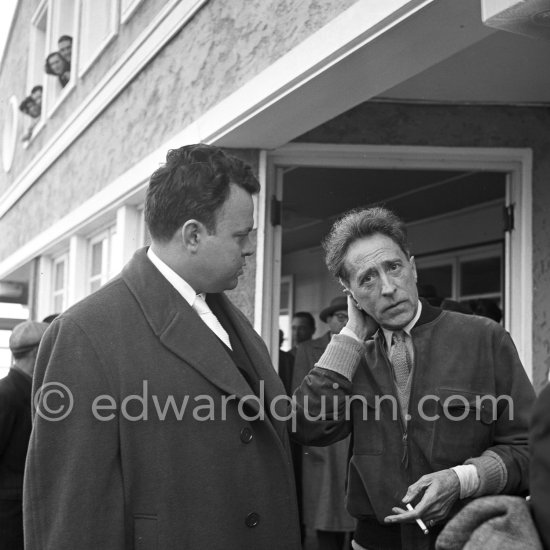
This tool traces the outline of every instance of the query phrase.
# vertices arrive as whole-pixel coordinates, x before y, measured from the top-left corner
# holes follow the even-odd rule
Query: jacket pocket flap
[[[455,418],[472,414],[478,420],[485,424],[490,424],[497,420],[497,410],[496,406],[497,402],[496,398],[492,395],[488,393],[484,394],[461,389],[443,388],[439,388],[439,395],[440,404],[445,412]]]

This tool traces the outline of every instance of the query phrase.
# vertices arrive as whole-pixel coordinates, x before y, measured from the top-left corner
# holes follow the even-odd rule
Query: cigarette
[[[418,525],[425,535],[429,535],[429,531],[428,529],[422,520],[423,519],[418,518],[415,520]],[[410,503],[407,503],[406,506],[407,510],[411,511],[415,510],[414,509]]]

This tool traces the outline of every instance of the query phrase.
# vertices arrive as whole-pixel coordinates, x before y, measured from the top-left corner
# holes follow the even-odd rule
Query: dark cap
[[[346,313],[348,309],[347,300],[347,296],[340,296],[335,298],[331,301],[330,305],[321,311],[319,316],[322,321],[326,322],[328,316],[332,315],[337,311],[346,311]]]
[[[49,325],[45,323],[33,321],[25,321],[14,327],[9,339],[9,346],[12,353],[24,353],[29,351],[38,346],[45,332]]]

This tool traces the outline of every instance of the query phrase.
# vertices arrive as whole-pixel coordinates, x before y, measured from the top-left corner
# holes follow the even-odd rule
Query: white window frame
[[[292,324],[292,319],[294,312],[294,275],[282,275],[280,283],[281,287],[280,295],[282,296],[282,288],[286,286],[288,299],[284,307],[280,303],[279,316],[279,329],[283,330],[285,341],[281,347],[285,351],[291,350]]]
[[[2,159],[4,171],[7,173],[11,170],[15,154],[17,140],[18,124],[19,119],[18,102],[16,97],[12,96],[7,104],[5,108],[5,117],[2,130]]]
[[[466,249],[427,255],[424,257],[415,257],[415,263],[418,269],[446,266],[451,265],[452,269],[452,295],[447,298],[459,301],[481,298],[497,298],[504,304],[504,289],[502,283],[500,293],[491,293],[471,295],[461,295],[461,276],[460,267],[463,263],[480,259],[499,258],[501,262],[501,275],[503,275],[504,266],[503,261],[503,243],[496,243],[487,245],[469,247]]]
[[[120,0],[121,24],[125,24],[132,16],[144,0]]]
[[[51,296],[50,309],[52,313],[60,313],[66,309],[68,304],[69,255],[67,251],[52,260],[51,283]],[[60,290],[55,288],[56,280],[56,272],[57,266],[63,262],[63,286]],[[62,299],[62,305],[60,309],[55,305],[55,301],[60,295]]]
[[[118,0],[111,0],[110,26],[109,32],[105,39],[100,43],[95,52],[93,52],[85,63],[81,63],[80,55],[81,49],[79,47],[78,56],[78,77],[82,78],[95,63],[114,38],[118,35],[119,19],[119,4]],[[93,25],[93,18],[90,20],[87,19],[88,14],[84,8],[84,2],[88,0],[80,0],[80,20],[79,37],[81,41],[84,35],[83,30],[87,25]]]
[[[78,25],[80,8],[80,0],[74,0],[74,6],[72,38],[71,70],[70,80],[60,92],[56,100],[47,110],[47,117],[51,118],[56,111],[70,93],[75,88],[77,77],[78,47],[80,30]],[[47,44],[50,51],[54,51],[53,48],[57,49],[57,40],[53,41],[55,36],[59,37],[61,33],[56,24],[54,29],[54,16],[60,8],[59,3],[64,0],[48,0],[48,27]],[[51,80],[55,78],[51,75],[46,75],[47,86],[43,89],[51,92],[53,84]],[[43,106],[48,107],[49,100],[46,95],[43,100]],[[46,103],[44,103],[44,99],[47,99]]]
[[[57,42],[54,43],[54,37],[60,35],[58,24],[59,19],[55,18],[62,0],[42,0],[35,11],[31,21],[30,56],[27,77],[27,88],[29,93],[33,86],[40,84],[43,88],[41,117],[32,132],[30,142],[37,136],[46,123],[47,119],[51,118],[75,87],[77,79],[77,70],[79,31],[78,23],[80,15],[80,0],[74,0],[73,28],[72,33],[73,42],[70,79],[66,86],[61,90],[54,102],[50,105],[53,88],[56,84],[54,76],[45,74],[44,65],[48,53],[57,49]],[[45,47],[41,59],[37,59],[36,43],[38,22],[46,15],[46,26]],[[35,82],[35,68],[37,63],[40,68],[42,77],[40,82]],[[56,24],[54,29],[54,19]]]
[[[113,263],[111,255],[115,247],[113,241],[116,237],[116,225],[112,225],[97,233],[88,239],[87,254],[86,281],[86,294],[92,294],[92,284],[99,280],[99,287],[105,284],[116,273],[112,273],[111,268]],[[103,242],[102,249],[102,257],[101,272],[97,275],[91,276],[92,258],[92,252],[93,246],[99,242]]]
[[[44,70],[45,52],[42,52],[42,59],[37,60],[36,44],[38,32],[38,23],[44,16],[46,17],[45,50],[48,43],[48,28],[49,6],[49,0],[42,0],[31,18],[30,45],[30,54],[27,75],[26,93],[30,94],[30,90],[37,85],[41,85],[43,89],[41,113],[39,121],[34,127],[30,138],[29,143],[33,141],[45,125],[46,113],[47,75]],[[35,83],[35,72],[34,70],[37,64],[40,70],[41,80]]]
[[[86,293],[88,294],[92,293],[92,285],[98,280],[100,288],[107,280],[107,266],[109,257],[108,250],[108,230],[105,230],[89,239],[88,245],[86,279],[87,277]],[[101,270],[98,275],[91,275],[92,263],[92,251],[94,246],[101,242],[102,244],[102,257]]]

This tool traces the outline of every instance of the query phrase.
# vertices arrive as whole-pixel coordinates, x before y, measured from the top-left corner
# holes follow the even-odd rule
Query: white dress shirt
[[[166,279],[199,315],[201,319],[216,335],[225,345],[231,349],[230,339],[227,333],[206,302],[204,294],[197,294],[191,286],[154,253],[150,246],[146,254],[153,264]]]

